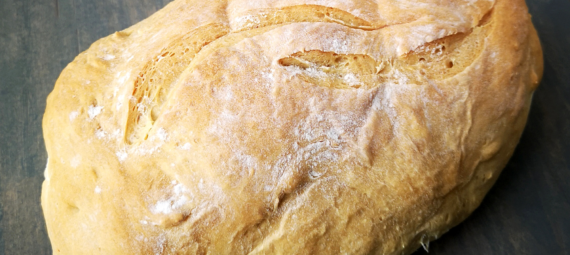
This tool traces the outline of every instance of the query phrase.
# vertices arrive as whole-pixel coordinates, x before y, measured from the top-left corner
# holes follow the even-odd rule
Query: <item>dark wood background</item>
[[[52,254],[40,205],[40,195],[46,158],[41,126],[46,99],[62,69],[80,52],[86,50],[91,43],[100,38],[127,27],[145,18],[167,4],[171,0],[0,0],[0,254]],[[439,240],[431,243],[430,254],[570,254],[570,9],[570,0],[527,0],[536,27],[539,32],[545,56],[545,71],[542,83],[535,95],[527,127],[514,156],[480,207],[463,223],[446,234]],[[419,250],[415,255],[426,254]]]

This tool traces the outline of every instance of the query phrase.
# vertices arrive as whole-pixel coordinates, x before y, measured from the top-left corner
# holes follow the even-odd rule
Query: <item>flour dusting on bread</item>
[[[223,1],[175,0],[148,19],[98,41],[65,68],[48,100],[43,125],[49,158],[42,190],[42,204],[54,254],[280,254],[409,254],[432,241],[466,218],[479,204],[510,157],[523,130],[532,95],[543,73],[540,45],[523,0],[394,1],[388,0],[309,0]]]

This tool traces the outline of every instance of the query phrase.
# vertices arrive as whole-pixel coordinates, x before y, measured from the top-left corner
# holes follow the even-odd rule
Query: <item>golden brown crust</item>
[[[95,42],[86,52],[80,54],[62,73],[48,99],[43,125],[49,159],[42,191],[42,203],[54,254],[341,254],[410,254],[422,244],[437,238],[470,214],[480,203],[513,152],[524,127],[532,95],[542,75],[541,47],[523,0],[423,1],[370,1],[270,0],[260,3],[242,0],[224,1],[177,0],[135,26]]]

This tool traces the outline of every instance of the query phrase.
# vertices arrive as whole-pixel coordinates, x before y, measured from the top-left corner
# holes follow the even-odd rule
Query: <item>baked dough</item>
[[[465,219],[480,203],[511,155],[523,131],[532,95],[542,75],[542,56],[539,42],[523,0],[396,0],[239,0],[227,1],[176,0],[144,21],[98,41],[65,68],[48,99],[43,123],[45,142],[49,156],[41,201],[54,254],[409,254]]]

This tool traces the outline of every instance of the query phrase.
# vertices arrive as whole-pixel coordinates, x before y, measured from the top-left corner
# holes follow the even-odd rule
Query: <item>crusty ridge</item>
[[[138,144],[142,140],[147,138],[152,125],[157,118],[161,107],[165,102],[174,80],[187,68],[195,55],[206,45],[218,39],[224,41],[230,30],[221,23],[214,23],[200,27],[186,35],[175,40],[147,63],[135,81],[133,94],[134,100],[130,100],[129,116],[124,139],[130,144],[134,143]],[[379,63],[368,63],[367,66],[371,66],[377,74],[361,74],[365,76],[376,76],[382,73],[379,79],[384,80],[389,76],[392,67],[401,65],[408,69],[418,69],[421,73],[411,76],[421,76],[432,80],[434,75],[440,76],[444,75],[450,76],[461,71],[470,64],[469,60],[461,61],[461,66],[453,68],[455,56],[448,56],[450,52],[454,52],[457,56],[460,50],[454,51],[456,47],[462,46],[464,52],[470,52],[462,57],[472,58],[476,57],[481,49],[483,37],[487,34],[481,34],[472,42],[472,38],[462,41],[462,34],[471,34],[471,29],[465,32],[439,39],[432,43],[423,45],[421,49],[405,53],[407,58],[403,61],[393,57],[381,59]],[[236,17],[230,22],[232,29],[231,33],[237,33],[253,29],[300,22],[330,22],[353,28],[368,30],[379,30],[389,26],[402,24],[379,23],[374,24],[342,10],[318,5],[297,5],[274,9],[254,9],[254,14],[249,14]],[[331,82],[346,87],[362,86],[350,80],[346,81],[341,80]],[[160,69],[159,65],[171,66],[170,72],[157,74],[156,69]],[[348,66],[352,66],[351,71],[362,72],[361,65],[344,63]],[[377,86],[376,77],[369,77],[373,79],[362,82],[370,86]],[[454,42],[451,50],[446,51],[446,44]],[[424,64],[421,67],[413,66],[414,63]],[[252,36],[262,31],[247,33]],[[293,56],[303,54],[303,52],[291,54]],[[445,63],[431,65],[435,61]],[[325,54],[336,54],[333,52],[326,52]],[[179,50],[178,54],[170,51]],[[306,68],[306,63],[300,67]],[[490,14],[490,10],[484,14]],[[413,22],[419,20],[412,20],[408,22]],[[339,69],[327,73],[333,73]]]

